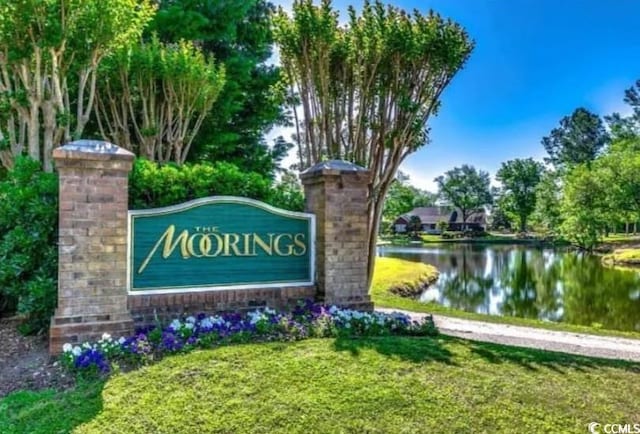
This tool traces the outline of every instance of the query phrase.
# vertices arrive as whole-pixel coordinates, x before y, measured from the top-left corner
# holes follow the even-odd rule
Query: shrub
[[[58,182],[56,175],[42,171],[39,163],[24,157],[17,158],[14,168],[8,172],[4,180],[0,181],[0,273],[0,295],[5,304],[16,307],[19,314],[24,315],[26,320],[21,327],[24,333],[36,332],[47,328],[50,318],[56,305],[57,274]]]
[[[199,198],[217,195],[230,195],[247,197],[258,200],[266,201],[271,196],[271,181],[257,173],[241,171],[237,166],[226,162],[187,164],[180,166],[172,164],[161,165],[144,159],[136,159],[129,181],[129,203],[131,209],[143,209],[173,205]]]
[[[25,157],[16,159],[15,167],[0,178],[0,314],[16,311],[26,317],[21,329],[25,333],[39,332],[47,329],[57,301],[57,278],[58,178],[56,173],[43,173],[39,163]],[[135,162],[129,183],[129,201],[132,208],[147,208],[171,205],[198,198],[215,195],[243,196],[265,201],[283,208],[298,210],[302,208],[301,191],[293,189],[287,190],[286,186],[272,189],[270,180],[256,173],[243,172],[234,165],[224,162],[161,166],[152,162],[140,159]]]

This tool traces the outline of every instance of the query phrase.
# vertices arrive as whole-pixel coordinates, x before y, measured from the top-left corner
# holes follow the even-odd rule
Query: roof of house
[[[442,206],[438,207],[434,206],[435,207],[418,207],[409,212],[402,215],[395,221],[397,222],[401,219],[408,223],[412,215],[413,216],[418,216],[422,224],[436,224],[440,221],[446,221],[450,223],[463,223],[462,217],[462,213],[457,209]],[[468,217],[466,223],[477,223],[482,225],[486,223],[486,214],[483,208],[472,212]]]

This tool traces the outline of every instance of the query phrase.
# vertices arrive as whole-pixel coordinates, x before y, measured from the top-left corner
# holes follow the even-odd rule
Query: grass
[[[436,268],[430,265],[393,258],[376,258],[376,262],[373,283],[372,295],[374,298],[389,295],[389,298],[396,298],[405,299],[405,297],[401,297],[396,293],[410,293],[421,287],[434,282],[438,276],[438,272]]]
[[[414,284],[426,274],[438,273],[434,266],[395,258],[377,257],[372,286],[370,293],[373,301],[377,307],[384,307],[419,312],[431,313],[460,318],[496,323],[533,327],[554,330],[608,336],[622,337],[640,339],[640,333],[636,332],[602,329],[584,326],[560,323],[554,323],[532,319],[503,316],[480,314],[458,310],[433,303],[422,303],[412,298],[399,296],[390,291],[389,288],[410,284]]]
[[[407,234],[399,235],[386,235],[379,238],[378,245],[394,245],[399,246],[442,243],[473,243],[496,244],[538,244],[547,242],[539,238],[533,238],[521,239],[512,234],[496,234],[490,233],[484,237],[470,238],[444,238],[440,235],[424,234],[420,234],[420,240],[412,240]],[[558,242],[555,244],[563,244],[563,242]]]
[[[90,420],[98,414],[102,408],[102,382],[95,381],[93,382],[82,382],[73,390],[58,392],[52,390],[36,391],[21,391],[13,393],[0,400],[0,433],[7,434],[21,433],[38,434],[64,433],[69,432],[76,426],[83,422]]]
[[[640,365],[481,343],[445,337],[437,339],[388,337],[361,339],[317,339],[285,344],[279,343],[232,346],[167,358],[156,365],[113,377],[106,383],[100,396],[88,395],[82,407],[102,407],[98,412],[83,412],[73,407],[57,412],[32,411],[28,402],[18,402],[11,397],[1,403],[7,409],[2,432],[59,432],[63,430],[44,425],[55,419],[85,420],[72,431],[79,434],[136,433],[349,433],[495,432],[553,432],[584,433],[591,421],[635,423],[640,419],[637,398],[640,394]],[[46,401],[55,398],[48,392],[42,392]]]
[[[613,233],[603,238],[604,243],[605,242],[613,243],[618,242],[640,242],[640,235],[636,234]]]
[[[614,265],[618,264],[627,265],[640,265],[640,248],[630,248],[628,249],[617,249],[613,252],[609,254],[604,255],[602,259],[605,264],[610,264]]]

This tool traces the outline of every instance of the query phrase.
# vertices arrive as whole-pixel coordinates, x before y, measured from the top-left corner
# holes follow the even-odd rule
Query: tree
[[[564,237],[579,247],[586,250],[592,250],[600,240],[610,221],[610,211],[607,205],[607,187],[604,181],[596,171],[592,171],[585,165],[578,165],[566,177],[564,189],[564,195],[561,205],[561,210],[564,220],[561,226],[561,231]]]
[[[462,214],[463,223],[465,223],[471,213],[484,206],[492,203],[492,197],[490,187],[490,180],[488,172],[481,171],[476,170],[473,166],[464,165],[448,171],[444,175],[435,179],[439,189],[439,197],[459,208]]]
[[[102,76],[96,95],[97,121],[101,135],[147,159],[160,162],[173,161],[178,164],[184,163],[197,133],[219,95],[225,81],[225,70],[214,63],[212,58],[206,58],[202,52],[191,43],[183,41],[177,44],[163,44],[155,37],[149,41],[119,50],[107,59],[99,70]]]
[[[636,222],[640,220],[640,174],[640,138],[619,139],[613,142],[604,154],[597,159],[592,168],[607,189],[606,200],[611,210],[612,223],[624,223],[628,226],[628,222]]]
[[[409,221],[407,225],[407,230],[411,232],[412,232],[413,237],[417,237],[422,228],[422,223],[420,217],[416,215],[411,215]]]
[[[435,195],[429,192],[421,190],[413,186],[409,182],[409,177],[398,171],[398,175],[391,185],[385,198],[384,207],[382,217],[383,221],[389,222],[410,211],[417,207],[422,207],[433,206],[435,203]]]
[[[149,27],[149,34],[157,33],[162,42],[175,43],[182,39],[192,41],[208,55],[215,57],[226,69],[226,83],[214,107],[205,120],[195,140],[189,159],[214,161],[223,160],[231,162],[244,170],[272,174],[277,163],[273,161],[273,155],[263,139],[264,134],[275,124],[286,124],[287,120],[283,105],[285,95],[280,84],[280,67],[264,64],[271,57],[273,44],[272,17],[275,8],[270,2],[263,0],[158,0],[159,9]]]
[[[64,142],[81,136],[92,113],[99,66],[104,57],[114,50],[138,39],[145,25],[154,11],[149,0],[0,0],[0,143],[0,152],[3,165],[10,166],[14,157],[26,151],[32,159],[43,162],[46,170],[52,170],[51,154],[54,147]]]
[[[440,95],[469,57],[473,44],[460,26],[432,12],[425,16],[416,11],[412,15],[392,6],[385,7],[381,2],[365,2],[360,15],[350,6],[348,24],[339,27],[338,17],[329,0],[324,0],[320,6],[314,6],[311,0],[295,0],[292,18],[280,7],[275,19],[275,36],[280,52],[283,71],[289,87],[289,102],[299,98],[300,106],[291,104],[296,123],[299,164],[301,170],[325,159],[344,159],[367,167],[373,173],[368,196],[368,221],[369,243],[368,267],[370,284],[374,266],[377,235],[385,197],[394,179],[399,166],[405,158],[428,141],[427,122],[440,106]]]
[[[495,202],[497,202],[497,206],[494,206],[491,213],[490,228],[493,230],[511,230],[511,221],[499,199]]]
[[[448,230],[449,225],[449,222],[445,220],[439,220],[436,224],[437,229],[441,234]]]
[[[554,235],[559,233],[563,218],[561,210],[562,193],[563,189],[562,184],[562,180],[558,172],[554,171],[545,171],[542,175],[539,183],[536,188],[536,206],[532,215],[532,220],[539,229],[548,234]]]
[[[560,122],[560,126],[552,130],[549,136],[543,138],[542,143],[549,156],[547,160],[557,168],[572,167],[579,164],[590,164],[596,157],[608,141],[609,137],[602,121],[598,116],[583,108],[578,108],[569,116],[564,117]]]
[[[501,209],[516,216],[518,220],[520,231],[525,233],[527,226],[527,219],[531,215],[535,208],[536,196],[536,188],[540,181],[544,168],[542,164],[533,160],[531,157],[527,159],[517,159],[508,161],[502,164],[496,175],[496,179],[502,183]]]

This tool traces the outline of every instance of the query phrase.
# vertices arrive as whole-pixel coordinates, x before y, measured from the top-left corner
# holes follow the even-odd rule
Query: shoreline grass
[[[640,332],[614,330],[562,323],[554,323],[533,319],[481,314],[463,311],[439,305],[435,303],[423,303],[411,298],[403,297],[393,293],[388,289],[394,286],[411,285],[419,281],[423,275],[437,273],[434,266],[395,258],[377,257],[372,285],[370,293],[375,306],[381,307],[433,314],[486,322],[538,328],[560,331],[606,336],[640,339]]]
[[[625,248],[621,249],[616,249],[611,253],[603,255],[602,262],[606,265],[611,265],[618,266],[616,265],[629,266],[640,266],[640,248]]]

